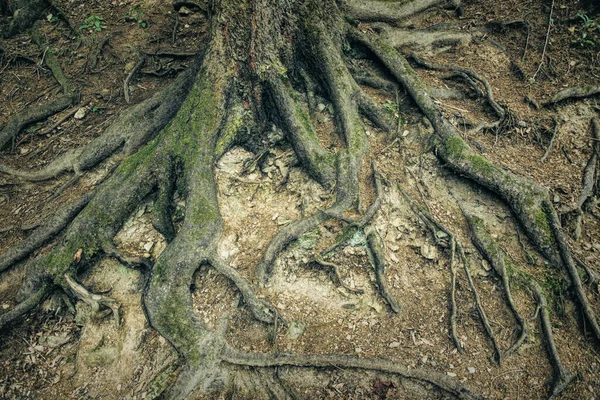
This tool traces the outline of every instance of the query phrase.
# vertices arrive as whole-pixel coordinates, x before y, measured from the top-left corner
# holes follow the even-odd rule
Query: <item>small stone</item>
[[[560,201],[560,196],[557,194],[555,194],[553,199],[554,203],[559,203]]]
[[[468,367],[467,370],[468,368],[468,372],[472,374],[476,372],[476,369],[473,367]]]
[[[301,336],[305,329],[306,328],[306,324],[302,322],[294,321],[289,324],[289,328],[286,336],[291,340],[296,340]]]
[[[4,303],[3,305],[2,303],[2,308],[5,310],[11,307],[10,306],[10,305],[6,303]]]
[[[191,10],[184,6],[183,6],[178,10],[179,14],[185,16],[185,15],[189,15],[191,12]]]
[[[84,109],[83,107],[78,109],[74,116],[75,119],[80,120],[84,118],[86,114],[85,107]]]
[[[458,375],[455,373],[451,372],[447,372],[447,375],[451,377],[455,377]]]
[[[319,103],[317,106],[317,108],[319,112],[323,112],[324,111],[326,107],[323,103]]]
[[[154,242],[150,241],[148,242],[144,245],[144,249],[148,252],[150,252],[154,245]]]
[[[421,255],[425,258],[429,260],[435,260],[437,257],[437,249],[433,246],[429,244],[423,244],[420,249]]]

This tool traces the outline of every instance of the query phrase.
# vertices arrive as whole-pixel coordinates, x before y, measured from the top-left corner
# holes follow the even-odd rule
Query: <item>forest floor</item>
[[[348,288],[339,285],[332,273],[316,264],[311,255],[332,245],[344,226],[332,220],[289,246],[278,259],[271,285],[255,289],[278,309],[288,324],[273,335],[244,308],[237,309],[238,295],[228,280],[208,267],[198,271],[193,296],[198,314],[213,328],[227,312],[231,314],[227,337],[233,347],[250,351],[281,351],[305,354],[343,354],[399,360],[410,367],[427,366],[460,381],[491,399],[545,399],[553,376],[535,314],[536,307],[528,289],[515,285],[513,293],[519,312],[528,320],[532,331],[519,351],[499,365],[489,360],[494,350],[482,327],[464,271],[457,273],[458,337],[467,352],[458,354],[448,336],[450,270],[448,259],[394,185],[388,185],[374,225],[386,245],[390,291],[403,308],[395,315],[379,295],[362,237],[357,236],[333,257]],[[465,1],[463,17],[436,8],[412,19],[410,28],[422,28],[441,23],[452,24],[452,29],[473,33],[474,40],[463,46],[433,49],[429,59],[470,68],[487,78],[497,101],[512,111],[518,122],[511,130],[498,135],[486,130],[465,137],[467,142],[496,164],[546,186],[558,211],[571,210],[581,190],[583,169],[592,153],[591,117],[600,113],[598,97],[535,110],[524,98],[544,100],[563,88],[585,84],[600,84],[600,28],[591,29],[600,15],[576,16],[581,10],[577,1],[553,0],[553,21],[541,70],[536,75],[547,36],[550,1]],[[151,96],[191,63],[192,58],[155,54],[194,52],[206,35],[206,20],[199,10],[174,12],[170,3],[155,0],[89,1],[60,1],[80,36],[79,40],[59,16],[49,13],[41,28],[81,95],[81,103],[31,127],[19,136],[12,151],[0,153],[0,164],[31,169],[42,167],[60,154],[95,139],[120,111]],[[96,293],[107,292],[121,303],[122,325],[117,329],[109,318],[91,321],[87,305],[76,303],[77,315],[57,309],[52,297],[40,309],[0,336],[0,398],[152,398],[152,379],[177,359],[176,351],[148,325],[140,302],[145,275],[105,259],[100,266],[81,276],[82,282]],[[406,95],[365,88],[400,123],[399,136],[392,138],[369,126],[370,154],[380,172],[391,182],[397,182],[464,243],[475,283],[502,349],[515,340],[516,325],[504,298],[501,283],[471,244],[459,205],[485,220],[494,237],[521,271],[552,283],[551,316],[555,339],[565,367],[578,375],[562,397],[566,399],[600,398],[600,355],[597,343],[586,336],[584,323],[569,290],[565,273],[548,264],[531,246],[508,208],[493,195],[443,169],[422,139],[431,127],[416,115]],[[334,198],[299,168],[291,147],[284,145],[265,153],[253,171],[244,167],[256,156],[237,146],[225,154],[215,167],[225,229],[219,247],[220,254],[249,279],[267,244],[282,225],[330,205]],[[46,182],[28,183],[0,174],[0,252],[21,241],[37,223],[98,185],[116,160],[107,160],[54,199],[47,200],[72,177],[67,175]],[[388,376],[364,380],[364,372],[332,369],[323,371],[281,369],[278,374],[304,398],[440,398],[426,386]],[[4,41],[0,62],[0,126],[23,107],[52,98],[58,86],[40,62],[44,56],[25,34]],[[165,247],[164,239],[152,226],[148,215],[154,199],[147,199],[116,236],[119,247],[131,254],[157,257]],[[571,250],[600,274],[600,219],[586,212],[580,240],[570,240]],[[466,99],[438,101],[448,119],[460,128],[464,120],[489,121],[490,112],[482,101]],[[0,276],[0,311],[11,308],[25,268],[14,268]],[[334,129],[331,109],[323,98],[323,108],[314,118],[323,137]],[[419,69],[418,73],[431,87],[454,88],[440,73]],[[131,103],[125,101],[123,82],[142,57],[146,60],[129,84]],[[600,288],[587,286],[588,296],[595,310],[600,313]],[[373,201],[376,193],[366,191],[360,202],[363,210]],[[557,136],[546,159],[541,162],[557,122]],[[46,129],[80,108],[53,130]],[[364,175],[361,184],[368,189],[370,176]],[[175,216],[185,207],[180,199]],[[356,58],[357,65],[371,61]]]

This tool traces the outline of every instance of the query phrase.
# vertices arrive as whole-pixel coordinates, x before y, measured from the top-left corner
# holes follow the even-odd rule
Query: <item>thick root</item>
[[[6,251],[0,255],[0,272],[5,270],[18,262],[23,260],[55,236],[62,230],[75,218],[94,196],[95,192],[88,194],[74,204],[66,207],[58,212],[40,227],[36,230],[22,242],[18,245]]]
[[[282,354],[275,355],[242,353],[227,346],[221,360],[231,364],[266,368],[267,367],[287,366],[321,368],[353,368],[395,374],[406,378],[429,383],[440,389],[461,399],[483,399],[481,395],[476,394],[468,388],[440,373],[435,371],[405,367],[394,361],[361,359],[337,355],[304,355]]]
[[[12,325],[12,322],[18,319],[28,312],[32,310],[36,307],[52,292],[53,288],[51,284],[46,283],[26,299],[9,311],[1,315],[0,316],[0,333],[3,329]]]
[[[124,112],[114,123],[109,126],[104,134],[83,147],[66,153],[38,171],[23,171],[0,165],[0,172],[30,181],[41,181],[54,178],[63,173],[75,171],[83,172],[92,168],[121,148],[122,153],[126,156],[131,155],[155,137],[158,132],[171,120],[181,105],[190,89],[190,83],[199,69],[196,62],[189,70],[181,74],[170,86]],[[0,149],[2,142],[2,133],[0,133]],[[147,118],[150,114],[153,118]]]
[[[352,0],[346,2],[347,11],[353,18],[365,22],[385,22],[396,23],[404,20],[411,16],[424,11],[432,7],[440,5],[445,7],[457,9],[460,7],[460,2],[453,0],[426,0],[402,2],[387,2]]]
[[[564,89],[560,91],[550,98],[543,101],[541,103],[542,106],[547,107],[561,102],[570,99],[577,99],[584,98],[596,95],[600,93],[600,86],[596,85],[587,85],[583,86],[575,87]]]

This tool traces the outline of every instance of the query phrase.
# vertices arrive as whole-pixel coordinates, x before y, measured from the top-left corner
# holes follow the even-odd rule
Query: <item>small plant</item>
[[[387,100],[385,104],[382,107],[385,111],[391,114],[396,118],[399,118],[398,110],[400,106],[396,103]]]
[[[135,22],[142,28],[147,28],[148,24],[146,20],[144,18],[144,14],[140,9],[139,5],[135,5],[137,6],[132,7],[123,17],[124,20],[128,22]]]
[[[101,17],[97,15],[91,15],[86,18],[86,19],[82,25],[80,26],[80,30],[91,29],[91,30],[95,30],[96,32],[100,32],[104,29],[105,29],[104,23],[104,19]]]
[[[104,113],[104,109],[103,107],[93,106],[91,111],[99,115],[103,115]]]
[[[583,27],[571,27],[569,30],[574,33],[577,30],[578,37],[572,41],[573,44],[583,47],[595,47],[599,43],[600,37],[600,23],[590,18],[586,15],[578,12],[577,16],[581,19],[583,23]]]

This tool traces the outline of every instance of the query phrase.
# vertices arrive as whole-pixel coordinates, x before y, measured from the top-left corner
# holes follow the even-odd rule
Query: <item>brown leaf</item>
[[[73,257],[73,262],[76,264],[80,262],[83,251],[82,247],[81,249],[80,247],[76,252]]]

